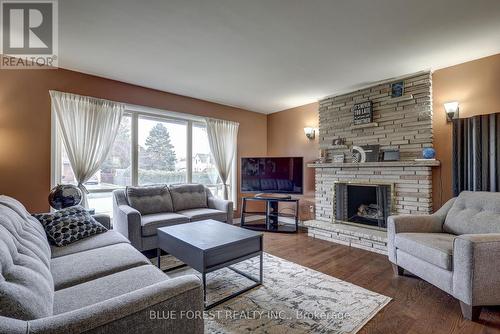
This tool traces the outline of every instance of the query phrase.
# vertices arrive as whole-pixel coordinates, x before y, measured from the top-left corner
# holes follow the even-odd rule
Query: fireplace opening
[[[383,213],[377,202],[377,191],[376,187],[372,187],[348,185],[347,187],[348,207],[348,221],[351,222],[375,226],[379,226],[379,221],[384,218]]]
[[[390,214],[391,206],[390,195],[391,197],[391,187],[387,185],[359,184],[353,185],[339,182],[336,186],[336,220],[349,223],[360,224],[377,228],[385,229],[387,218]]]

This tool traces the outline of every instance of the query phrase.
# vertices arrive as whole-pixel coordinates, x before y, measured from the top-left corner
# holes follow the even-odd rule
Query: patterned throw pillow
[[[102,233],[108,230],[93,218],[82,206],[72,206],[52,213],[34,214],[32,215],[40,221],[44,228],[49,240],[54,244],[60,247],[96,234]]]

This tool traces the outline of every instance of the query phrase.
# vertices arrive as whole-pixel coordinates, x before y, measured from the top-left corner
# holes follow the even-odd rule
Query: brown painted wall
[[[319,156],[319,146],[317,136],[313,141],[306,138],[304,131],[304,127],[313,127],[318,128],[318,103],[313,103],[289,109],[268,115],[268,122],[267,135],[268,139],[267,146],[267,150],[268,156],[299,156],[304,157],[304,162],[307,163],[317,159]],[[304,168],[304,196],[314,196],[314,170],[311,168]]]
[[[238,156],[265,156],[267,148],[267,120],[266,115],[210,102],[141,87],[63,69],[56,70],[0,70],[0,193],[12,196],[20,200],[32,212],[48,210],[47,197],[50,186],[50,137],[51,131],[49,90],[52,89],[162,109],[204,116],[208,116],[240,122],[238,138]]]
[[[433,177],[434,190],[433,194],[434,208],[438,208],[447,200],[452,197],[452,128],[451,123],[447,123],[443,103],[450,101],[459,101],[460,117],[469,117],[475,115],[500,112],[500,54],[492,56],[472,61],[435,71],[433,75],[433,117],[434,145],[437,157],[441,162],[441,169],[435,171]]]

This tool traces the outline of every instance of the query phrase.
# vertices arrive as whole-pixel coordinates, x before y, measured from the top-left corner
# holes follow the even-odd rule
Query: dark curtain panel
[[[453,192],[456,197],[462,190],[480,191],[490,191],[495,192],[500,191],[500,113],[476,116],[468,118],[456,119],[453,122]]]

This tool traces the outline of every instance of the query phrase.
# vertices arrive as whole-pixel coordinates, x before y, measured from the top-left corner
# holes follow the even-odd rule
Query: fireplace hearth
[[[360,184],[338,183],[335,186],[336,210],[336,222],[358,224],[374,228],[385,229],[387,225],[387,218],[391,213],[392,202],[391,199],[393,186],[384,184]]]

